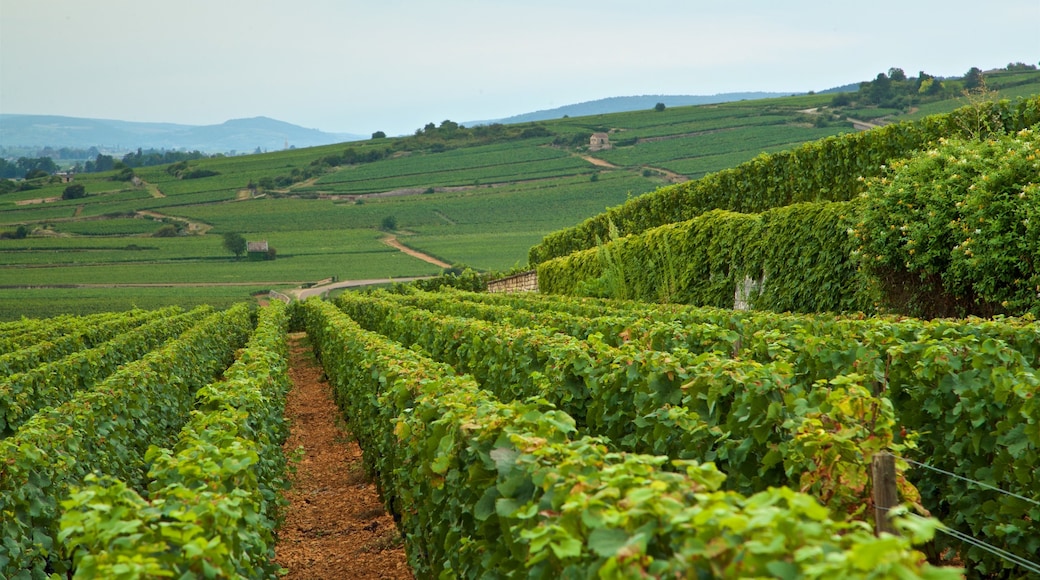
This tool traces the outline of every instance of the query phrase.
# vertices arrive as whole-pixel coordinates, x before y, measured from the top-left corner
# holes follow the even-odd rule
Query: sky
[[[940,76],[961,76],[971,67],[998,68],[1013,62],[1040,62],[1040,0],[875,0],[868,2],[813,0],[168,0],[0,0],[0,114],[41,114],[197,125],[218,124],[230,119],[264,116],[327,132],[408,134],[430,122],[493,119],[608,97],[638,95],[704,95],[748,91],[807,92],[867,80],[893,67]]]

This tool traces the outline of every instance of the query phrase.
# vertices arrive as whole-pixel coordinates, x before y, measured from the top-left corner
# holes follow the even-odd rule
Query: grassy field
[[[21,225],[31,232],[25,239],[0,239],[0,319],[166,304],[230,303],[257,290],[288,287],[333,276],[343,280],[436,274],[439,268],[385,246],[379,228],[385,219],[393,216],[400,242],[445,261],[490,271],[525,266],[527,250],[549,232],[570,226],[628,199],[669,184],[736,165],[761,154],[854,129],[841,115],[814,116],[827,111],[834,95],[804,95],[784,98],[559,119],[518,127],[511,139],[481,141],[475,130],[465,138],[413,137],[382,139],[252,155],[195,160],[179,167],[162,166],[135,169],[135,181],[113,181],[116,172],[75,176],[88,194],[82,199],[60,200],[67,183],[35,182],[37,188],[0,195],[0,232],[12,233]],[[222,247],[222,233],[237,232],[252,241],[266,240],[278,251],[275,261],[236,260]],[[843,116],[885,122],[951,110],[967,101],[954,99],[917,107],[912,113],[863,107],[841,111]],[[988,85],[1008,97],[1040,93],[1040,73],[995,74]],[[597,131],[610,132],[611,150],[587,151],[588,136]],[[69,288],[85,284],[171,284],[196,285],[138,288]],[[379,159],[352,165],[327,162],[349,152]],[[178,227],[177,237],[152,237],[161,228]]]

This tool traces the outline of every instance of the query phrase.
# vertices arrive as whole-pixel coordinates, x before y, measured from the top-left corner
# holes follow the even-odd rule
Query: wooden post
[[[872,474],[873,499],[875,506],[876,536],[884,533],[899,535],[889,519],[889,510],[898,505],[898,494],[896,483],[895,457],[886,451],[873,455],[871,468]]]

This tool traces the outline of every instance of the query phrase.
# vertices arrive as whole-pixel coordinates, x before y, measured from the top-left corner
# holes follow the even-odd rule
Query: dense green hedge
[[[622,235],[639,233],[661,225],[688,220],[714,209],[753,213],[802,202],[852,200],[866,188],[862,179],[880,175],[887,163],[923,148],[943,137],[975,137],[997,132],[1014,132],[1040,122],[1040,96],[1013,102],[1004,101],[969,105],[948,114],[930,116],[918,121],[895,124],[865,132],[845,134],[805,144],[793,149],[769,155],[764,154],[734,168],[707,175],[701,179],[665,188],[640,196],[571,228],[551,233],[528,252],[531,265],[597,246],[597,240],[608,240],[611,222]]]
[[[751,306],[763,309],[804,312],[866,310],[874,304],[872,288],[860,275],[853,253],[858,245],[848,232],[855,223],[857,202],[801,203],[749,215],[715,209],[685,222],[665,225],[639,235],[613,239],[597,248],[546,261],[537,267],[541,292],[623,298],[655,302],[675,302],[732,309],[738,287],[747,280],[756,282],[748,297]]]
[[[883,176],[869,181],[861,219],[853,232],[862,242],[863,266],[884,285],[887,302],[900,311],[919,316],[982,315],[1031,312],[1040,316],[1040,191],[1040,127],[982,140],[944,139],[935,147],[909,159],[896,161]]]

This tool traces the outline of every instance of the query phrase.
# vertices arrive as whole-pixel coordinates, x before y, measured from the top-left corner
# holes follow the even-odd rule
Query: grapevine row
[[[336,302],[361,325],[404,344],[416,344],[433,357],[473,376],[482,386],[504,400],[544,399],[574,418],[581,433],[603,437],[617,451],[667,455],[672,458],[714,461],[727,476],[727,488],[747,495],[774,486],[790,485],[813,491],[836,513],[850,514],[862,510],[870,489],[867,467],[873,454],[892,449],[894,418],[889,401],[873,397],[860,375],[842,375],[814,385],[793,381],[790,364],[735,360],[714,351],[694,355],[680,348],[669,352],[647,350],[631,342],[613,348],[594,337],[586,341],[548,331],[445,315],[406,306],[399,300],[344,294]],[[442,297],[439,306],[451,311],[456,302]],[[916,490],[903,482],[905,496],[916,499]]]
[[[542,400],[502,403],[467,378],[455,376],[454,370],[360,327],[328,303],[311,300],[303,305],[306,326],[335,390],[338,403],[344,408],[366,453],[366,462],[379,478],[390,508],[401,518],[411,562],[418,576],[498,578],[525,570],[530,578],[602,576],[621,577],[688,575],[839,577],[882,575],[956,577],[956,570],[930,568],[910,546],[910,539],[887,536],[878,540],[863,523],[834,522],[812,497],[781,488],[750,496],[717,490],[725,476],[708,464],[643,455],[610,453],[598,438],[572,437],[573,420]]]
[[[285,462],[281,447],[288,431],[283,419],[285,396],[288,390],[287,307],[277,300],[260,310],[257,328],[222,381],[201,388],[196,395],[196,411],[171,449],[152,446],[144,457],[151,463],[147,500],[117,477],[88,478],[84,486],[73,491],[61,521],[63,540],[73,554],[77,576],[88,578],[135,574],[141,577],[169,576],[276,577],[279,568],[274,563],[274,531],[283,502],[279,492],[286,487]]]
[[[0,383],[0,435],[7,437],[13,435],[22,424],[44,407],[60,405],[81,391],[89,388],[112,374],[123,364],[140,358],[166,341],[187,330],[212,311],[211,307],[203,306],[186,313],[163,317],[119,335],[93,348],[75,352],[61,359],[41,365],[28,371],[7,376]]]
[[[506,297],[452,293],[449,302],[465,301],[514,306],[521,309],[500,308],[496,315],[563,320],[561,313],[588,317],[589,328],[616,328],[628,321],[633,325],[620,331],[639,343],[643,328],[664,324],[644,348],[714,350],[765,364],[789,363],[798,383],[806,384],[828,382],[853,372],[865,378],[863,385],[891,401],[898,431],[905,429],[909,437],[896,436],[897,444],[916,444],[918,450],[906,449],[905,454],[921,462],[1040,502],[1040,492],[1040,414],[1040,379],[1036,367],[1040,328],[1029,319],[923,321],[900,318],[863,319],[818,315],[809,316],[531,295]],[[922,493],[924,506],[949,525],[1025,558],[1040,551],[1040,508],[1028,502],[989,491],[931,470],[915,470],[907,475]],[[978,570],[1000,570],[1006,563],[976,547],[955,546]],[[571,332],[558,324],[552,328]]]
[[[5,539],[0,545],[0,575],[43,579],[46,570],[63,574],[71,563],[60,556],[57,527],[62,511],[60,504],[70,486],[80,484],[88,474],[98,472],[118,477],[140,490],[146,472],[145,452],[151,444],[166,444],[183,426],[194,403],[194,393],[227,367],[236,351],[244,342],[252,324],[247,306],[241,304],[223,312],[212,314],[172,342],[127,365],[88,391],[83,391],[59,406],[38,412],[12,436],[0,441],[0,535]]]
[[[52,341],[67,334],[70,329],[92,327],[111,317],[112,313],[101,313],[85,316],[66,315],[43,319],[24,319],[0,324],[0,355],[4,355],[41,342]]]

